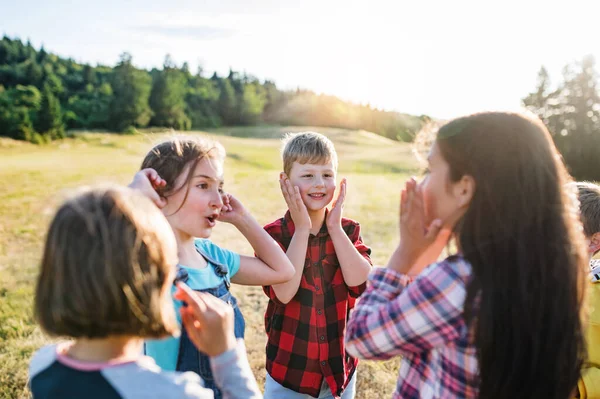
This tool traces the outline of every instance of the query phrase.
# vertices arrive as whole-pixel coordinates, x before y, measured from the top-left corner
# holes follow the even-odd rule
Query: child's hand
[[[235,225],[248,215],[247,211],[239,200],[238,200],[232,195],[227,193],[222,195],[223,205],[218,220],[222,222],[226,222]]]
[[[154,169],[149,168],[138,171],[135,175],[132,182],[127,187],[138,190],[156,204],[156,206],[162,209],[165,206],[167,202],[165,198],[160,196],[156,190],[157,189],[166,186],[166,181],[160,177]]]
[[[341,227],[342,212],[346,193],[346,188],[347,182],[345,178],[343,178],[340,183],[340,187],[336,198],[333,203],[332,207],[327,216],[326,224],[328,229],[330,230],[337,227]]]
[[[175,298],[187,303],[188,306],[180,308],[183,324],[192,343],[201,351],[212,357],[217,356],[236,347],[236,339],[234,333],[234,313],[231,306],[219,299],[209,294],[199,292],[195,292],[183,283],[178,283]]]
[[[306,206],[303,201],[297,186],[293,186],[285,173],[281,173],[279,181],[282,193],[289,210],[296,229],[303,229],[310,230],[312,227],[312,223],[307,210]]]
[[[400,229],[401,241],[399,247],[399,251],[401,252],[402,264],[399,271],[412,275],[417,275],[427,266],[436,261],[447,242],[450,235],[450,230],[446,229],[442,229],[442,221],[438,219],[434,220],[427,226],[421,186],[420,187],[412,177],[406,184],[401,196],[400,217]]]

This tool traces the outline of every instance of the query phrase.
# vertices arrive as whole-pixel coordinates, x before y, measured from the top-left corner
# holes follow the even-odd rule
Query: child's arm
[[[346,195],[346,179],[342,179],[338,196],[332,208],[327,217],[327,225],[328,231],[333,243],[335,250],[342,272],[345,284],[350,287],[358,286],[366,282],[368,276],[371,270],[371,263],[360,253],[359,253],[355,246],[343,229],[341,224],[343,203]]]
[[[292,264],[280,247],[268,234],[235,197],[228,194],[224,196],[224,206],[219,217],[220,221],[228,222],[232,224],[241,232],[251,245],[258,257],[240,256],[240,269],[231,279],[232,283],[247,285],[270,285],[288,281],[292,278],[294,271]]]
[[[292,187],[291,183],[283,172],[280,177],[280,187],[294,223],[295,230],[286,254],[293,265],[295,272],[291,280],[282,284],[272,285],[272,288],[278,300],[286,305],[296,294],[299,288],[304,268],[311,226],[311,221],[305,205],[302,200],[298,187]]]
[[[410,179],[401,194],[400,219],[400,233],[402,240],[388,262],[387,268],[378,268],[369,277],[369,286],[354,309],[347,326],[346,341],[346,349],[352,355],[367,359],[388,359],[396,355],[411,353],[421,353],[456,339],[464,328],[464,302],[466,295],[466,278],[471,272],[470,266],[463,261],[453,263],[446,261],[434,265],[421,273],[423,269],[420,261],[434,245],[441,226],[440,220],[435,220],[426,230],[422,194],[415,181]],[[419,276],[411,282],[410,273]]]
[[[464,302],[466,295],[466,286],[462,276],[468,275],[470,268],[463,262],[455,264],[445,261],[434,266],[411,283],[409,277],[390,268],[376,268],[370,276],[367,290],[362,295],[348,321],[346,332],[346,349],[350,355],[360,358],[384,360],[399,355],[422,353],[457,339],[464,329]]]

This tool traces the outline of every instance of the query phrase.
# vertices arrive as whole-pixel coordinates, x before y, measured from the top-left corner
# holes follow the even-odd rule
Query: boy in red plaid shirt
[[[326,207],[332,201],[336,185],[337,156],[332,142],[320,133],[307,132],[289,136],[283,150],[284,171],[280,176],[280,186],[289,210],[284,217],[265,226],[265,230],[279,243],[295,267],[296,273],[290,282],[263,287],[270,299],[265,316],[265,326],[268,337],[267,348],[265,399],[310,398],[354,398],[357,360],[345,353],[344,336],[349,313],[354,306],[356,299],[365,289],[367,277],[371,268],[370,249],[362,243],[359,223],[341,216],[346,192],[346,180],[342,178],[337,198],[330,210]]]

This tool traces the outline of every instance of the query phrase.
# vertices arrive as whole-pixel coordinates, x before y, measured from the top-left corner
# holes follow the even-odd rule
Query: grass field
[[[26,387],[28,361],[34,350],[51,340],[43,335],[32,319],[32,304],[34,285],[46,228],[53,212],[69,190],[81,185],[109,182],[127,184],[137,170],[145,153],[165,136],[158,133],[124,136],[107,133],[78,133],[73,137],[45,146],[38,146],[0,138],[0,399],[29,397]],[[340,163],[338,176],[348,178],[348,193],[344,212],[346,216],[361,221],[364,242],[372,248],[372,259],[377,266],[383,264],[398,241],[397,214],[400,186],[409,174],[416,172],[417,166],[408,146],[367,132],[314,128],[251,127],[221,129],[208,133],[221,142],[228,152],[225,169],[226,190],[236,195],[262,224],[282,216],[286,208],[279,191],[278,178],[281,167],[279,152],[281,135],[287,131],[316,130],[329,136],[336,145]],[[259,287],[236,287],[232,288],[239,300],[247,322],[246,341],[251,364],[260,386],[264,384],[264,347],[266,340],[263,327],[263,315],[267,300]],[[398,359],[383,363],[362,362],[358,370],[357,399],[389,398],[395,385]],[[252,254],[250,246],[231,225],[217,224],[212,237],[217,244],[241,253]]]

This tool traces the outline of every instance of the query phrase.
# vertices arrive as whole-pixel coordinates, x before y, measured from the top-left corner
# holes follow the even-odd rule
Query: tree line
[[[131,132],[143,127],[162,127],[180,130],[215,128],[220,126],[270,124],[318,126],[368,130],[395,140],[410,141],[429,119],[426,115],[416,116],[380,110],[367,105],[349,103],[334,96],[318,94],[308,90],[279,90],[274,82],[267,80],[262,82],[250,75],[230,70],[228,76],[221,77],[215,72],[209,78],[200,67],[192,74],[187,63],[178,66],[167,54],[162,69],[145,70],[134,67],[131,54],[123,53],[115,67],[84,64],[46,52],[43,46],[37,51],[30,43],[4,36],[0,42],[0,135],[40,143],[63,137],[68,129],[106,129],[121,132]],[[535,89],[522,99],[524,105],[540,117],[548,127],[572,174],[579,179],[600,180],[600,95],[598,89],[598,75],[593,57],[587,55],[581,61],[564,66],[561,82],[552,85],[546,67],[541,67]]]
[[[161,127],[185,130],[235,125],[277,124],[318,126],[368,130],[395,140],[409,141],[428,119],[426,115],[419,117],[376,109],[370,106],[346,102],[334,96],[320,95],[308,90],[280,91],[274,82],[267,80],[263,82],[250,75],[230,70],[228,76],[221,77],[215,72],[209,78],[200,67],[192,74],[187,63],[178,66],[168,54],[161,69],[146,70],[135,67],[130,54],[123,53],[115,67],[83,64],[49,53],[42,47],[37,51],[30,43],[4,36],[0,43],[0,135],[39,143],[63,137],[68,129],[107,129],[119,132],[131,132],[143,127]]]
[[[578,62],[566,65],[563,69],[562,80],[555,85],[551,83],[547,69],[542,66],[539,71],[535,90],[523,98],[523,104],[543,120],[548,128],[572,175],[581,180],[600,180],[600,96],[598,84],[598,74],[596,70],[594,57],[587,56]]]

